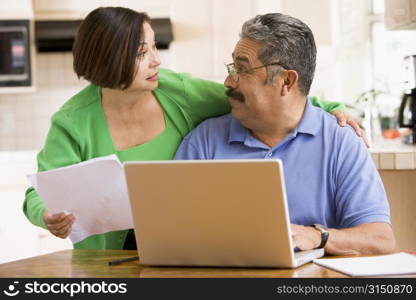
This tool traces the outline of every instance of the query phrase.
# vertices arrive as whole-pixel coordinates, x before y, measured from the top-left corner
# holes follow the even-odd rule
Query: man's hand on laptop
[[[321,242],[321,236],[319,232],[317,230],[310,226],[306,226],[294,224],[291,224],[291,232],[292,238],[294,245],[295,248],[297,248],[302,251],[305,250],[309,250],[313,249],[318,248]]]
[[[72,230],[72,225],[75,221],[75,216],[72,214],[66,214],[63,212],[51,215],[47,210],[44,214],[43,219],[47,229],[54,235],[56,236],[64,239],[64,238],[68,237]]]

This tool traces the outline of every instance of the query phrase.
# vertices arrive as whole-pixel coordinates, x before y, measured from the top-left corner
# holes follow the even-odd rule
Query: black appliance
[[[411,129],[411,133],[403,137],[403,142],[407,144],[416,144],[416,55],[411,55],[404,58],[405,72],[405,91],[402,97],[401,106],[400,104],[398,119],[399,126],[403,128],[407,128]]]
[[[0,20],[0,87],[7,87],[32,86],[30,46],[30,24],[29,20]]]

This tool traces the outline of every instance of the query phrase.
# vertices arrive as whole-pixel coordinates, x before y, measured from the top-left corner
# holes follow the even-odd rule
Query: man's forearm
[[[330,234],[328,242],[325,247],[325,253],[332,255],[354,255],[377,254],[383,254],[395,252],[395,239],[390,225],[383,223],[369,223],[346,229],[329,229]]]

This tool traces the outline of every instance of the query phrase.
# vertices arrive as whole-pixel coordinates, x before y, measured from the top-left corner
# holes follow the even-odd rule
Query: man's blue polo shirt
[[[252,136],[248,130],[229,114],[224,116],[207,120],[202,123],[185,137],[176,154],[175,159],[281,159],[283,164],[290,219],[293,224],[309,225],[319,223],[331,228],[347,228],[366,223],[377,222],[390,223],[389,207],[385,191],[381,179],[369,154],[362,141],[349,126],[340,127],[333,116],[314,106],[307,101],[303,117],[298,127],[293,130],[286,138],[272,149]]]

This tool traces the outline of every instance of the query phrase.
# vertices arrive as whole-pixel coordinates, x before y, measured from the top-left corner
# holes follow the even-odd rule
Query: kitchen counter
[[[416,145],[409,145],[402,143],[401,138],[398,139],[389,140],[385,139],[381,140],[373,144],[373,145],[369,150],[374,161],[378,170],[416,170]]]

